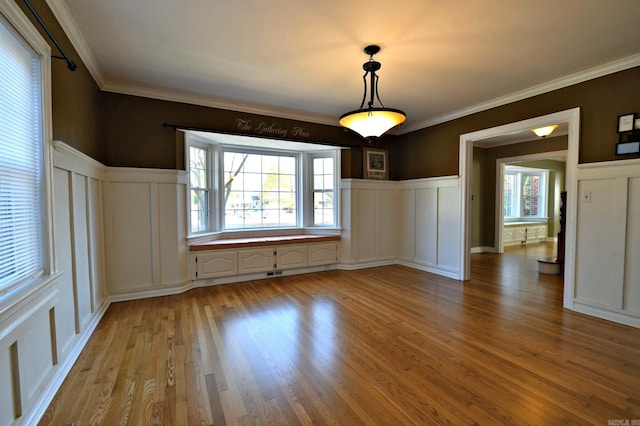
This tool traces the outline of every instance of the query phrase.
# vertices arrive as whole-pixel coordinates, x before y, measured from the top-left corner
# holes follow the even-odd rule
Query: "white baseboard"
[[[376,267],[394,265],[399,263],[394,259],[392,260],[378,261],[372,262],[356,263],[358,262],[341,263],[337,264],[336,269],[343,270],[355,270],[371,268]]]
[[[610,321],[626,325],[637,328],[640,328],[640,317],[633,316],[628,314],[609,310],[584,304],[574,300],[573,305],[570,310],[591,316]]]
[[[193,281],[187,281],[175,286],[162,288],[158,288],[133,292],[114,294],[110,295],[110,303],[129,301],[147,298],[167,296],[170,295],[181,294],[195,287]]]
[[[471,254],[484,253],[497,253],[497,251],[495,247],[485,246],[481,246],[477,247],[473,247],[469,250]]]

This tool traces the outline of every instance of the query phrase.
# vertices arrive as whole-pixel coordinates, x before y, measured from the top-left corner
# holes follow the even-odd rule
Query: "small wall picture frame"
[[[620,133],[631,131],[635,130],[634,129],[636,117],[635,118],[635,113],[628,113],[630,114],[625,114],[618,116],[618,125],[617,132]]]
[[[364,176],[365,179],[387,180],[389,176],[388,171],[388,151],[383,149],[363,148]]]

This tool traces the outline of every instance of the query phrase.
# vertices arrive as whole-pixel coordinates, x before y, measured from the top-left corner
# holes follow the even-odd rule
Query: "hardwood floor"
[[[508,249],[506,255],[488,254],[472,256],[472,281],[463,283],[401,266],[382,267],[356,271],[332,271],[196,289],[181,295],[112,304],[40,424],[160,424],[177,425],[216,424],[368,424],[606,424],[611,419],[640,420],[640,330],[562,310],[562,277],[538,274],[534,259],[545,255],[546,245],[535,247]]]

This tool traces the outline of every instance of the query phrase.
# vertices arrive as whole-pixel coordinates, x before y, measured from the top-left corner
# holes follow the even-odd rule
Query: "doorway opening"
[[[580,108],[567,110],[466,134],[460,135],[460,155],[459,159],[460,189],[460,276],[462,280],[469,280],[471,275],[471,260],[472,192],[473,148],[475,143],[490,140],[488,146],[498,146],[500,137],[530,131],[535,128],[558,124],[566,124],[567,132],[566,179],[567,203],[564,286],[563,305],[567,308],[572,308],[575,273],[575,256],[577,209],[577,175],[579,140],[579,124]]]
[[[494,216],[495,222],[494,247],[496,253],[503,253],[506,245],[544,241],[549,241],[560,233],[560,215],[561,193],[566,190],[566,164],[567,150],[546,152],[496,159],[495,195],[496,199]],[[508,189],[510,184],[517,184],[522,173],[530,177],[538,177],[543,187],[539,189],[540,201],[531,206],[518,205],[517,200],[521,198],[521,194],[511,194]],[[536,232],[532,235],[527,231],[522,237],[519,232],[508,232],[518,230],[523,226],[526,232],[529,224],[533,225],[529,227]]]

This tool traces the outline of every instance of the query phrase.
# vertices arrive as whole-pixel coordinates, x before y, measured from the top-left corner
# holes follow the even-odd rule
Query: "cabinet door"
[[[286,246],[280,246],[275,249],[276,253],[276,269],[281,270],[295,268],[302,268],[307,266],[307,246],[303,245],[288,245]]]
[[[512,228],[505,228],[503,232],[503,242],[506,243],[514,241],[514,233]]]
[[[273,271],[275,262],[274,253],[274,247],[267,247],[265,248],[259,248],[239,250],[238,253],[238,273],[242,274],[269,271]]]
[[[545,225],[541,225],[536,227],[536,238],[543,239],[547,237],[547,226]]]
[[[514,236],[513,240],[519,242],[527,240],[526,239],[526,228],[524,227],[519,227],[517,228],[513,228]]]
[[[192,254],[192,279],[202,279],[234,275],[238,273],[238,264],[237,251],[233,250],[219,250],[202,252],[196,254]]]
[[[318,244],[311,244],[308,246],[309,256],[309,266],[313,266],[324,265],[328,264],[337,263],[337,243],[320,243]]]

